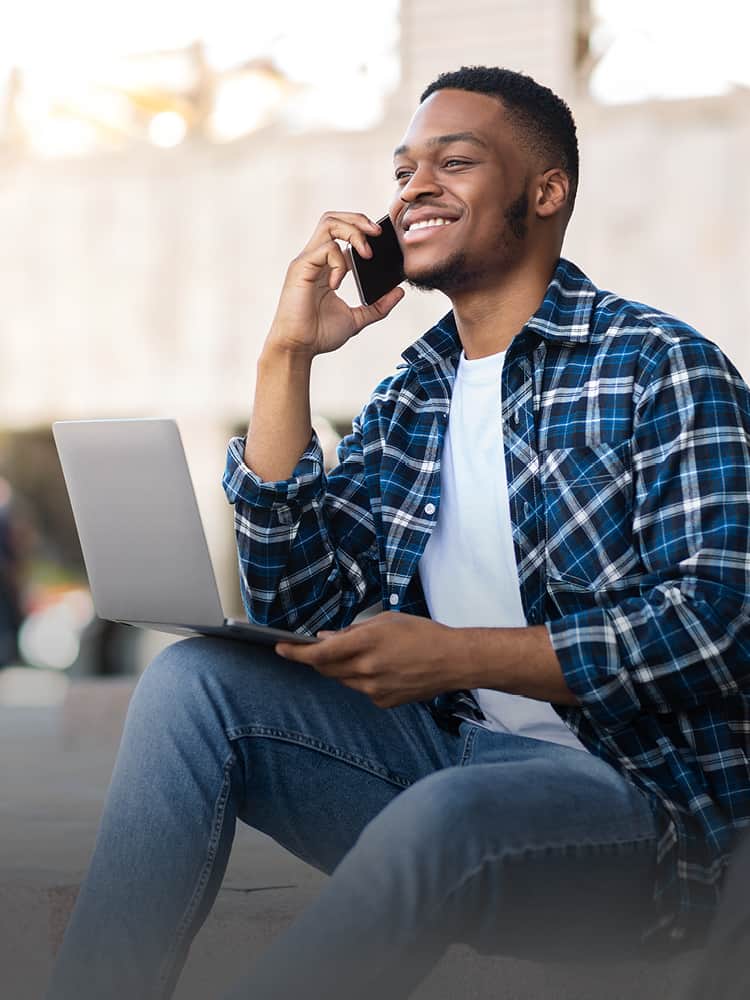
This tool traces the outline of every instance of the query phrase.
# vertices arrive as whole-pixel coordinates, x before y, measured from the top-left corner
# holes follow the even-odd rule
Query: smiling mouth
[[[431,234],[435,232],[439,229],[453,224],[456,220],[436,217],[435,218],[419,221],[410,225],[404,232],[404,241],[409,242],[421,235],[423,237]]]

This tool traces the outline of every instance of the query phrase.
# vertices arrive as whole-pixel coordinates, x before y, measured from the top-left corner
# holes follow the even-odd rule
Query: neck
[[[451,297],[458,333],[467,359],[474,360],[504,351],[524,325],[540,306],[557,262],[556,256],[554,261],[545,261],[543,265],[528,266],[504,275],[500,282],[495,282],[488,288],[462,290]]]

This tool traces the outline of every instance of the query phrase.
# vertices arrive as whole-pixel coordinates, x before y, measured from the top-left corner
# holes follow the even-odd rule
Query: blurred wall
[[[324,209],[362,210],[376,217],[384,211],[392,192],[391,151],[403,132],[421,89],[440,71],[475,62],[499,64],[529,72],[567,98],[578,120],[582,159],[580,195],[564,253],[578,262],[598,284],[673,312],[719,343],[745,374],[750,376],[750,352],[744,332],[750,294],[744,274],[750,249],[750,195],[743,176],[750,154],[750,95],[741,92],[726,98],[604,108],[593,103],[575,64],[579,5],[571,0],[465,0],[458,9],[446,0],[404,0],[402,10],[402,82],[380,127],[368,133],[291,136],[270,128],[225,147],[190,141],[168,151],[142,147],[83,160],[6,162],[0,169],[0,426],[28,427],[70,417],[170,414],[179,418],[228,605],[237,606],[230,520],[218,484],[227,434],[247,421],[254,389],[255,362],[269,324],[287,263],[302,247]],[[312,408],[335,421],[351,418],[378,380],[398,362],[400,351],[449,307],[443,295],[411,292],[390,319],[357,337],[341,351],[315,361]]]
[[[750,380],[750,346],[747,335],[747,316],[750,309],[750,284],[747,279],[750,252],[750,193],[745,178],[750,150],[750,91],[722,97],[606,108],[588,103],[579,112],[581,136],[581,189],[564,252],[576,259],[598,284],[678,315],[721,346],[746,378]]]

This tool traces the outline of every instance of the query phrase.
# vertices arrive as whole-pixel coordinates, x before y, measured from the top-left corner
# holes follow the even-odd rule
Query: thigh
[[[648,800],[609,765],[587,753],[550,743],[482,730],[467,724],[472,733],[464,765],[447,768],[413,785],[371,822],[351,856],[366,857],[373,872],[391,867],[394,889],[389,906],[411,905],[417,923],[450,941],[464,941],[482,951],[539,959],[595,958],[636,953],[642,931],[652,921],[657,835],[655,819]],[[406,884],[411,885],[412,899],[397,895]]]
[[[330,873],[370,820],[394,797],[427,774],[460,760],[465,738],[441,730],[423,704],[415,703],[381,710],[365,696],[303,665],[279,657],[269,648],[236,641],[210,638],[193,638],[170,646],[151,666],[151,687],[160,689],[160,702],[173,706],[176,700],[198,701],[198,710],[216,715],[236,758],[241,792],[236,813],[241,820],[267,834],[301,858]]]

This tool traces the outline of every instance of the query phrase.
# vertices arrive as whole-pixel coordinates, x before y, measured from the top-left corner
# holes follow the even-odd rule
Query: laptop
[[[66,483],[96,612],[100,618],[133,626],[184,636],[198,634],[224,637],[269,645],[281,640],[303,643],[317,642],[315,638],[225,617],[179,430],[175,420],[145,418],[60,421],[53,424],[53,434]]]

